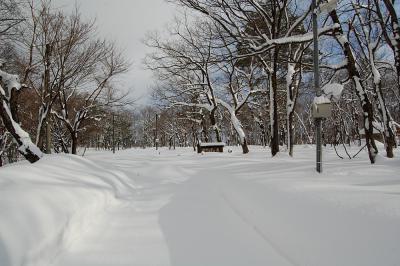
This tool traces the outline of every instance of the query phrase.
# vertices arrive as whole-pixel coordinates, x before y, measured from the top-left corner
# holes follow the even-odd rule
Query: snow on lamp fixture
[[[312,112],[313,118],[317,119],[318,118],[326,118],[330,117],[332,112],[331,101],[324,95],[317,97],[314,98],[314,101],[312,105]]]
[[[321,96],[315,97],[312,106],[312,114],[314,118],[327,118],[331,116],[332,112],[332,101],[337,101],[340,99],[343,89],[343,85],[335,83],[329,83],[324,86],[321,90],[322,92]]]

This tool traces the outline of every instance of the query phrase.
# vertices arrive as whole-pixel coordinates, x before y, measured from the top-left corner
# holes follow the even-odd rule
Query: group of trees
[[[132,145],[126,139],[132,123],[130,117],[132,112],[122,109],[122,106],[128,104],[126,92],[116,87],[114,80],[127,71],[129,64],[113,42],[100,38],[96,32],[95,21],[83,20],[77,9],[69,14],[53,8],[51,1],[27,1],[1,0],[0,5],[0,127],[0,166],[5,158],[9,161],[14,160],[18,150],[30,163],[39,160],[43,152],[47,153],[56,152],[77,153],[78,143],[94,143],[98,146],[107,146],[104,142],[100,145],[100,140],[110,138],[109,127],[102,125],[102,121],[110,121],[110,116],[118,118],[119,124],[117,135],[121,138],[121,146]]]
[[[396,146],[396,132],[400,118],[400,32],[394,0],[342,0],[319,0],[317,6],[312,6],[311,1],[292,0],[172,0],[176,5],[184,6],[185,14],[169,26],[165,34],[151,34],[145,43],[154,50],[146,59],[147,66],[154,71],[157,81],[154,91],[154,100],[165,113],[174,113],[177,120],[186,120],[185,132],[190,133],[194,141],[228,141],[237,140],[246,154],[249,150],[248,143],[269,145],[273,156],[277,154],[282,144],[286,144],[288,152],[293,156],[293,145],[297,143],[314,143],[314,122],[311,112],[315,91],[312,85],[313,75],[313,46],[312,15],[317,12],[319,19],[320,61],[321,67],[320,76],[325,96],[332,100],[333,115],[323,122],[324,142],[334,144],[360,142],[364,139],[371,163],[375,163],[375,157],[378,152],[376,140],[384,142],[387,157],[393,157],[393,150]],[[237,136],[232,138],[232,128]]]
[[[146,66],[154,72],[156,80],[153,92],[154,104],[135,112],[124,109],[127,94],[116,86],[114,80],[127,71],[129,65],[113,43],[97,36],[95,22],[83,20],[78,11],[67,13],[52,8],[50,0],[30,1],[2,0],[0,6],[0,157],[12,161],[18,152],[31,162],[37,161],[43,154],[51,151],[77,153],[78,144],[105,149],[139,146],[196,146],[198,142],[224,141],[228,143],[241,145],[243,153],[248,153],[250,144],[270,146],[273,157],[285,145],[289,154],[293,156],[293,145],[301,143],[315,143],[314,122],[311,111],[315,95],[313,84],[313,41],[312,14],[318,14],[320,49],[320,76],[324,96],[332,101],[333,116],[323,121],[323,141],[332,145],[357,143],[366,147],[372,164],[378,151],[376,141],[384,142],[387,157],[393,157],[400,118],[400,29],[395,0],[319,0],[316,7],[310,1],[294,0],[169,0],[174,4],[183,8],[184,12],[161,34],[149,34],[145,43],[154,50],[146,58]]]

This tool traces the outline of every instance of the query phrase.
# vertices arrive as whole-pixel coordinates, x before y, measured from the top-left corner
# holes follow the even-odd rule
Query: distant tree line
[[[119,88],[114,81],[129,68],[129,64],[114,43],[97,36],[95,21],[84,20],[77,10],[68,13],[53,9],[50,0],[30,1],[2,0],[0,4],[0,163],[15,161],[21,155],[32,162],[38,161],[43,153],[58,152],[78,153],[78,147],[94,147],[100,149],[120,149],[132,147],[168,147],[191,146],[195,149],[199,142],[225,142],[230,145],[241,145],[244,154],[250,152],[249,145],[269,146],[272,156],[284,151],[293,156],[295,144],[315,144],[314,119],[311,112],[315,95],[313,84],[313,35],[311,19],[313,12],[319,15],[320,75],[324,95],[332,101],[333,115],[323,121],[323,142],[334,146],[359,145],[367,150],[371,163],[374,163],[378,150],[377,141],[384,143],[386,156],[392,158],[398,143],[400,112],[400,30],[396,3],[390,0],[354,0],[350,1],[320,0],[317,7],[311,6],[311,1],[289,0],[169,0],[183,9],[183,15],[175,20],[161,33],[150,33],[144,42],[153,50],[146,58],[145,63],[153,72],[156,79],[152,92],[152,103],[135,111],[123,107],[129,104],[125,88]]]

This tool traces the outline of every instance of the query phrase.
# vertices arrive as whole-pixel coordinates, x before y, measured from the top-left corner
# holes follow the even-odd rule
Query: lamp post
[[[313,10],[313,18],[312,16],[313,23],[313,34],[314,54],[313,58],[314,62],[314,85],[317,97],[321,97],[321,92],[319,76],[319,55],[318,32],[318,27],[317,4],[317,0],[312,0]],[[318,117],[315,118],[316,138],[316,169],[318,173],[322,173],[322,142],[321,138],[322,132],[322,118]]]

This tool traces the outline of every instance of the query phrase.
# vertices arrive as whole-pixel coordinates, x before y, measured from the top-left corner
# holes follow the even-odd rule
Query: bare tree
[[[364,59],[370,69],[370,75],[372,79],[372,85],[377,104],[377,108],[380,115],[387,156],[389,158],[394,158],[393,149],[396,144],[394,131],[392,127],[393,121],[385,101],[382,86],[382,76],[379,69],[382,64],[378,62],[377,54],[381,49],[385,49],[384,45],[382,42],[382,31],[379,24],[379,17],[375,16],[371,9],[367,9],[361,8],[362,6],[359,0],[353,5],[355,12],[355,17],[358,22],[357,24],[355,18],[351,25],[360,50],[359,56]],[[372,1],[368,1],[370,7],[373,5]]]
[[[380,21],[383,36],[385,39],[387,44],[392,50],[394,55],[395,65],[397,73],[397,78],[398,94],[400,98],[400,27],[398,15],[395,8],[395,1],[385,0],[380,1],[374,0],[377,15],[379,16],[379,23]],[[383,10],[386,9],[386,12]]]
[[[42,155],[41,151],[33,144],[28,133],[21,128],[18,117],[18,95],[25,86],[21,84],[18,76],[7,73],[3,70],[4,64],[0,57],[0,114],[4,126],[13,138],[17,145],[20,153],[29,161],[33,163],[39,160]],[[3,38],[10,33],[12,29],[22,21],[22,17],[18,11],[17,3],[11,0],[6,0],[0,2],[0,45],[3,45]],[[3,134],[2,141],[2,145],[6,145],[7,142]]]
[[[15,92],[24,88],[19,82],[18,76],[9,74],[1,70],[0,71],[0,115],[2,119],[4,125],[7,130],[12,136],[15,142],[17,143],[19,152],[30,162],[33,163],[39,160],[42,156],[41,151],[32,142],[28,133],[23,130],[18,122],[15,111],[18,110],[16,106],[12,105],[16,103],[13,99],[13,95],[15,95]]]
[[[216,67],[216,63],[212,51],[213,47],[212,36],[201,39],[203,29],[210,33],[210,25],[203,22],[195,28],[189,28],[185,22],[182,27],[179,21],[176,27],[171,30],[171,34],[177,38],[165,42],[154,36],[148,39],[147,44],[157,51],[149,56],[147,64],[150,69],[157,71],[162,80],[167,76],[169,81],[168,86],[178,90],[175,95],[180,97],[170,97],[170,101],[173,105],[188,106],[203,108],[208,111],[210,123],[215,133],[216,139],[220,143],[222,140],[220,130],[218,126],[217,119],[218,104],[216,92],[214,71]],[[180,101],[179,98],[184,95],[190,101]]]
[[[305,10],[298,16],[294,16],[293,10],[300,10],[297,1],[285,1],[274,0],[263,2],[251,0],[239,1],[232,0],[228,1],[213,1],[203,0],[199,1],[187,0],[178,0],[180,4],[200,12],[205,15],[225,30],[227,36],[230,36],[237,46],[241,48],[238,56],[242,57],[257,56],[260,60],[263,66],[265,72],[268,76],[269,82],[268,86],[269,92],[270,121],[271,133],[271,152],[274,157],[279,151],[279,127],[278,104],[278,82],[281,65],[278,63],[280,60],[285,47],[290,44],[308,43],[312,41],[312,33],[299,32],[299,28],[311,12],[311,7]],[[336,28],[336,24],[320,29],[319,34],[326,34]]]
[[[116,91],[112,86],[112,80],[117,76],[126,72],[128,68],[128,64],[117,51],[114,45],[110,45],[105,42],[94,42],[87,47],[90,48],[84,51],[84,58],[88,57],[92,58],[90,70],[84,78],[79,79],[77,83],[73,83],[74,87],[66,86],[58,92],[59,109],[53,110],[53,114],[64,123],[71,136],[71,153],[76,155],[78,144],[78,136],[83,126],[83,122],[92,119],[101,119],[101,114],[97,111],[101,107],[110,106],[114,104],[123,103],[123,100],[127,94]],[[85,54],[90,50],[89,55]]]

